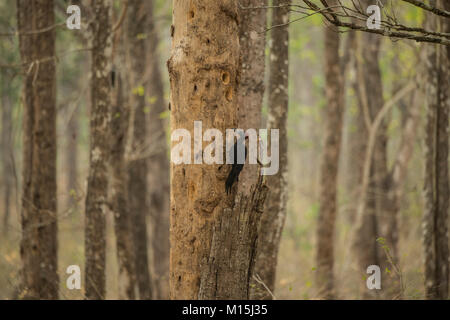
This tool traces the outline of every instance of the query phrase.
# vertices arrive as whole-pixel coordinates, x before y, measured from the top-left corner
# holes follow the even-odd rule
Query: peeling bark
[[[225,179],[231,169],[230,165],[183,164],[177,165],[171,164],[171,206],[170,295],[172,299],[247,299],[249,295],[249,283],[253,268],[257,225],[267,189],[260,179],[250,197],[243,196],[235,187],[228,196],[225,192]],[[168,66],[171,85],[172,129],[185,128],[193,135],[194,121],[201,120],[204,128],[216,128],[225,133],[226,129],[237,127],[237,98],[239,73],[238,2],[234,0],[220,0],[216,1],[198,0],[192,1],[174,0],[172,55],[168,62]]]

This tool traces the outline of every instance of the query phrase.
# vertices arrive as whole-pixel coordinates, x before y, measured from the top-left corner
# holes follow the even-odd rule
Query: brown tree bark
[[[267,129],[279,129],[279,172],[275,175],[267,177],[267,183],[270,187],[266,208],[261,218],[258,241],[258,249],[255,270],[255,275],[261,279],[265,286],[258,285],[254,290],[253,299],[271,299],[275,286],[277,259],[282,230],[286,217],[286,206],[288,194],[287,189],[287,128],[288,98],[289,54],[289,34],[288,25],[276,27],[271,30],[270,55],[269,96],[268,100],[269,112]],[[289,8],[290,0],[276,0],[272,5],[281,7],[272,10],[272,26],[286,24],[289,20]]]
[[[423,245],[425,261],[425,286],[427,299],[448,299],[449,277],[448,217],[450,192],[449,187],[448,157],[449,147],[449,122],[450,100],[449,94],[450,90],[449,76],[450,60],[450,48],[441,46],[431,45],[427,49],[428,58],[426,62],[428,71],[428,76],[426,85],[427,115],[425,146],[425,162],[424,191],[425,205],[423,219]],[[450,32],[450,23],[438,19],[429,15],[428,25]],[[450,5],[445,1],[440,1],[440,5],[445,5],[446,9],[450,11]]]
[[[56,79],[54,58],[55,50],[55,34],[54,29],[43,32],[32,32],[53,26],[55,22],[53,0],[17,0],[17,14],[21,60],[23,64],[24,80],[24,97],[23,166],[22,207],[22,237],[20,249],[23,266],[22,273],[23,287],[22,296],[31,299],[58,299],[59,278],[57,272],[57,219],[56,196]]]
[[[260,179],[248,198],[234,188],[228,196],[225,191],[225,181],[231,166],[218,164],[171,164],[171,216],[170,291],[171,299],[247,299],[249,295],[249,287],[255,255],[255,249],[258,223],[267,190]],[[183,128],[189,131],[193,137],[194,121],[201,120],[203,128],[216,128],[225,134],[225,129],[236,128],[237,122],[237,96],[239,68],[239,53],[238,2],[234,0],[220,0],[216,1],[198,0],[194,1],[174,0],[172,55],[168,62],[171,87],[172,130]]]
[[[131,215],[128,203],[127,167],[125,158],[129,115],[129,106],[123,97],[125,89],[121,75],[125,74],[125,65],[121,64],[120,70],[116,69],[115,82],[113,89],[111,131],[111,160],[112,174],[110,194],[110,200],[112,213],[114,217],[114,222],[119,272],[119,277],[118,281],[119,289],[119,299],[135,299],[137,295],[137,288],[134,249]]]
[[[265,88],[264,82],[265,70],[265,56],[267,17],[267,13],[265,9],[251,9],[251,8],[267,6],[267,0],[246,0],[240,2],[238,13],[240,18],[239,29],[240,51],[240,63],[241,69],[239,86],[238,91],[238,128],[246,130],[250,128],[258,130],[262,125],[262,106]],[[254,165],[245,166],[239,178],[239,191],[248,194],[252,185],[256,183],[258,179],[258,166]]]
[[[130,80],[130,94],[129,98],[131,117],[131,157],[128,164],[128,184],[129,208],[132,215],[132,219],[134,234],[134,241],[135,261],[139,294],[140,299],[152,299],[152,291],[147,249],[147,229],[146,216],[149,210],[148,203],[148,192],[147,177],[148,167],[145,155],[148,132],[145,110],[146,105],[145,96],[141,91],[145,87],[146,53],[146,39],[141,36],[147,34],[148,7],[144,1],[134,0],[129,1],[127,28],[127,64],[130,69],[129,82]]]
[[[14,177],[13,148],[12,125],[12,104],[8,95],[9,87],[6,83],[7,81],[5,74],[1,74],[2,78],[2,84],[0,96],[1,102],[1,117],[2,121],[1,130],[1,139],[0,144],[1,148],[2,170],[2,181],[3,225],[2,227],[4,235],[7,235],[9,231],[9,222],[11,211],[11,203],[13,199],[13,193]]]
[[[111,5],[109,0],[96,0],[93,4],[94,18],[91,25],[92,37],[92,65],[91,70],[92,76],[91,93],[90,138],[90,161],[85,210],[85,258],[86,262],[85,271],[85,295],[87,299],[105,299],[105,255],[106,241],[105,237],[106,217],[108,210],[108,190],[109,136],[111,93],[111,37],[112,33],[110,17]]]
[[[65,150],[67,177],[67,184],[66,191],[68,195],[66,206],[66,208],[71,208],[76,205],[76,196],[78,188],[78,145],[79,123],[79,112],[80,108],[78,106],[70,116],[68,123],[67,131],[66,136],[66,146]]]
[[[358,209],[357,216],[355,234],[353,245],[357,258],[358,277],[362,279],[361,275],[366,275],[366,270],[369,265],[380,265],[381,259],[380,257],[379,246],[376,241],[379,235],[379,219],[376,212],[380,209],[380,199],[379,194],[383,189],[383,183],[387,173],[386,152],[386,137],[385,135],[386,125],[383,120],[378,129],[376,137],[373,155],[371,159],[369,186],[366,190],[361,190],[360,198],[365,203],[362,210]],[[359,53],[357,58],[358,94],[358,98],[365,124],[365,131],[367,135],[370,127],[378,113],[384,104],[381,77],[381,72],[379,66],[379,54],[381,39],[379,36],[365,33],[361,35],[361,41],[358,46]],[[376,297],[378,293],[374,290],[368,290],[366,286],[365,281],[361,281],[361,287],[362,297],[368,299]],[[367,149],[367,144],[363,147]],[[365,158],[365,162],[370,161]]]
[[[337,28],[330,26],[325,31],[325,69],[326,87],[325,91],[327,100],[327,105],[325,113],[325,133],[324,144],[321,163],[321,178],[319,202],[320,206],[317,224],[316,239],[316,283],[320,297],[328,299],[334,299],[336,294],[334,287],[334,273],[333,269],[334,261],[335,224],[337,212],[337,196],[338,172],[342,135],[344,105],[344,93],[343,80],[341,70],[341,63],[339,55],[340,37]],[[329,1],[329,6],[336,5],[336,2]]]

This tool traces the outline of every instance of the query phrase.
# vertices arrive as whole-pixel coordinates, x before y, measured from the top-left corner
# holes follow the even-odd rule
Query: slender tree
[[[21,212],[22,222],[22,237],[20,249],[23,266],[22,274],[23,278],[23,290],[22,294],[25,298],[38,299],[58,299],[59,280],[57,272],[57,218],[56,195],[56,106],[55,43],[55,32],[53,26],[55,22],[54,11],[54,5],[52,0],[17,0],[17,16],[21,59],[23,64],[23,97],[24,111],[22,208]]]
[[[70,208],[76,204],[76,200],[75,196],[78,189],[78,166],[79,154],[78,149],[79,121],[79,113],[80,109],[78,106],[70,115],[69,120],[67,124],[66,139],[65,154],[67,169],[67,184],[66,191],[69,196],[66,206],[66,208]]]
[[[267,0],[248,0],[240,2],[238,13],[240,17],[239,29],[240,51],[240,80],[238,90],[238,128],[246,130],[250,128],[255,129],[261,128],[262,124],[262,106],[265,89],[264,79],[265,75],[265,56],[267,17],[267,13],[265,9],[260,9],[267,5]],[[253,165],[249,166],[245,166],[239,177],[239,191],[248,194],[252,187],[258,180],[258,166]]]
[[[129,105],[124,98],[125,87],[122,79],[125,68],[122,49],[118,54],[115,74],[115,82],[112,90],[113,94],[112,106],[111,133],[111,161],[112,175],[110,193],[110,199],[114,221],[118,262],[119,268],[119,298],[124,299],[135,299],[137,291],[134,248],[131,216],[128,201],[127,168],[125,154],[126,149],[129,117]],[[121,39],[118,35],[116,39]],[[117,67],[120,63],[120,68]]]
[[[367,267],[371,265],[380,265],[380,249],[376,241],[379,236],[379,219],[377,215],[378,202],[382,199],[379,192],[383,188],[382,184],[386,175],[387,170],[386,153],[386,137],[385,135],[386,125],[384,120],[377,131],[373,155],[370,159],[364,158],[365,162],[370,161],[370,177],[367,188],[360,193],[360,198],[364,205],[362,208],[358,208],[354,242],[353,245],[356,253],[358,264],[358,275],[365,274]],[[358,41],[357,71],[358,83],[358,99],[360,106],[365,131],[368,137],[370,127],[384,103],[382,91],[381,73],[379,65],[379,55],[381,40],[380,36],[365,33],[361,35],[361,41]],[[361,282],[361,289],[365,298],[372,298],[377,293],[373,290],[368,290],[364,283]],[[364,146],[365,153],[368,146],[366,142]]]
[[[132,216],[134,235],[134,245],[137,277],[140,299],[151,299],[152,295],[151,280],[149,272],[149,266],[147,248],[147,229],[146,216],[149,210],[148,203],[148,190],[147,179],[148,169],[147,160],[145,156],[146,146],[148,142],[148,131],[145,112],[146,108],[145,93],[144,95],[145,85],[146,55],[146,41],[144,37],[147,33],[148,5],[145,1],[133,0],[128,3],[128,13],[126,37],[127,37],[127,64],[130,69],[129,79],[130,83],[129,98],[131,117],[131,157],[128,164],[128,191],[130,211]]]
[[[92,76],[91,93],[90,138],[90,161],[85,210],[85,258],[86,262],[85,279],[85,294],[87,299],[105,299],[105,268],[106,242],[105,238],[106,216],[108,209],[108,190],[109,136],[111,93],[111,39],[112,31],[110,17],[111,5],[109,0],[98,0],[93,3],[94,18],[91,25],[92,35],[92,65],[91,70]]]
[[[275,0],[272,5],[280,7],[272,10],[272,26],[276,26],[271,30],[268,96],[269,113],[267,127],[269,129],[279,129],[279,173],[267,178],[267,183],[270,187],[266,208],[262,216],[259,230],[257,258],[255,268],[255,275],[264,285],[258,284],[255,290],[254,298],[265,299],[271,299],[275,286],[275,281],[278,251],[280,243],[282,231],[286,217],[286,206],[288,193],[287,186],[287,129],[288,95],[289,57],[289,32],[287,23],[289,19],[289,8],[290,0]]]
[[[425,286],[427,299],[448,299],[449,277],[448,217],[450,192],[449,187],[448,157],[449,147],[449,122],[450,100],[449,96],[450,88],[449,78],[450,60],[450,48],[431,44],[427,49],[427,62],[428,76],[426,84],[427,110],[427,117],[425,147],[425,182],[424,186],[425,208],[423,218],[423,242],[425,262]],[[450,22],[429,15],[428,24],[446,32],[450,32]],[[450,11],[450,5],[447,1],[431,1],[434,5],[438,2]]]
[[[335,222],[338,209],[337,204],[337,195],[338,173],[342,134],[344,103],[344,94],[343,81],[341,69],[341,63],[339,55],[340,37],[335,26],[328,26],[325,31],[325,70],[327,107],[325,113],[325,135],[321,166],[321,175],[320,194],[319,199],[320,207],[317,225],[316,242],[316,263],[317,267],[316,276],[316,284],[319,290],[319,296],[330,299],[335,298],[334,279],[334,246]],[[336,1],[330,2],[330,5],[336,5]]]
[[[168,299],[169,295],[169,217],[170,195],[170,169],[167,149],[166,128],[167,127],[164,115],[168,113],[167,106],[164,96],[164,87],[160,67],[160,56],[158,53],[158,47],[159,41],[158,34],[158,30],[154,20],[155,1],[148,1],[148,40],[147,61],[151,62],[148,86],[149,91],[147,105],[150,104],[149,117],[149,131],[151,155],[148,162],[149,170],[150,213],[151,219],[151,242],[153,255],[151,261],[153,268],[152,276],[154,287],[154,299]]]
[[[6,235],[9,231],[9,222],[10,218],[12,201],[14,176],[13,175],[14,170],[13,155],[12,119],[12,101],[7,93],[10,89],[10,85],[6,84],[7,80],[6,74],[2,73],[2,78],[0,86],[1,119],[1,138],[0,143],[1,149],[2,171],[2,179],[3,219],[3,233]]]
[[[249,197],[237,192],[237,187],[233,188],[229,195],[225,190],[225,181],[230,171],[230,165],[220,164],[176,164],[172,162],[171,179],[171,214],[170,293],[172,299],[247,299],[249,295],[249,287],[255,255],[256,246],[257,226],[267,190],[260,179]],[[236,128],[237,122],[237,102],[239,62],[238,0],[222,0],[214,1],[200,0],[189,2],[182,0],[174,0],[172,55],[168,62],[171,87],[172,130],[185,129],[193,136],[194,121],[202,121],[203,128],[216,128],[225,133],[225,129]],[[190,146],[185,152],[198,159]],[[223,139],[220,135],[215,137],[216,143]],[[219,148],[214,154],[226,153]]]

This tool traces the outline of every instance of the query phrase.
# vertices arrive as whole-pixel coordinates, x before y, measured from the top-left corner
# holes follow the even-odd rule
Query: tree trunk
[[[448,219],[449,201],[449,181],[448,162],[449,134],[448,136],[450,101],[449,94],[450,88],[449,79],[450,57],[450,48],[431,44],[428,48],[428,57],[427,61],[428,75],[426,86],[427,108],[427,119],[425,145],[425,181],[424,190],[425,206],[423,220],[423,241],[425,261],[425,286],[427,299],[448,299],[449,273]],[[450,24],[440,20],[436,17],[429,15],[428,24],[433,27],[450,32]],[[445,3],[448,11],[450,9],[448,3]]]
[[[386,137],[385,135],[386,125],[383,121],[378,130],[376,137],[373,155],[371,159],[364,159],[365,162],[371,161],[370,172],[370,178],[367,190],[361,190],[360,199],[365,202],[362,210],[358,209],[355,236],[353,244],[357,256],[358,268],[358,274],[359,279],[366,275],[366,270],[369,265],[380,265],[380,256],[379,247],[376,241],[379,235],[379,224],[377,212],[380,208],[380,201],[379,192],[383,190],[383,183],[387,173],[386,152]],[[381,72],[379,66],[379,54],[381,38],[376,35],[363,33],[358,48],[359,52],[357,61],[358,91],[358,98],[363,116],[367,121],[364,127],[367,135],[370,128],[367,126],[372,124],[377,114],[383,106],[383,95],[381,77]],[[376,290],[368,290],[365,281],[361,281],[361,290],[365,299],[375,298],[377,294]],[[367,149],[367,143],[363,148]]]
[[[389,273],[391,281],[384,281],[382,290],[384,294],[384,299],[398,299],[402,297],[403,293],[403,285],[401,275],[398,271],[399,255],[398,245],[399,239],[399,213],[401,209],[401,201],[403,197],[407,175],[408,165],[413,155],[414,147],[416,141],[417,129],[419,123],[421,110],[420,106],[421,100],[418,94],[413,94],[403,117],[402,125],[401,140],[393,165],[385,179],[384,202],[383,213],[385,221],[385,225],[384,229],[380,230],[380,235],[385,238],[385,242],[389,248],[389,253],[391,261],[394,265],[388,262],[387,267],[392,271]],[[399,90],[398,86],[395,91]]]
[[[13,157],[13,148],[12,125],[12,104],[8,94],[9,87],[6,83],[5,75],[2,74],[2,86],[0,95],[1,103],[1,113],[2,117],[1,134],[1,141],[0,141],[2,160],[2,173],[3,219],[3,234],[7,235],[9,231],[9,220],[11,212],[11,206],[14,178],[13,174],[14,170]]]
[[[54,29],[43,32],[32,33],[34,31],[44,29],[55,24],[53,1],[17,0],[17,7],[20,50],[24,75],[24,108],[23,157],[22,223],[22,237],[20,249],[23,266],[23,297],[34,299],[58,299],[59,279],[57,272],[57,219],[56,196],[56,99],[55,62],[54,58],[55,50],[55,34]]]
[[[141,91],[145,88],[144,77],[146,62],[146,42],[142,35],[146,33],[148,15],[147,8],[144,1],[134,0],[129,1],[127,31],[127,41],[128,51],[127,56],[129,59],[127,64],[130,69],[130,94],[129,98],[131,114],[131,158],[128,164],[128,186],[129,206],[132,217],[134,236],[134,241],[135,261],[140,299],[152,299],[152,292],[147,249],[147,229],[146,216],[148,212],[147,164],[147,160],[144,156],[148,133],[146,124],[145,105],[146,107],[145,94]]]
[[[171,210],[170,294],[172,299],[247,299],[249,295],[249,284],[252,274],[252,267],[254,263],[257,227],[268,187],[262,184],[262,175],[248,198],[234,188],[228,196],[225,191],[225,180],[231,168],[231,165],[209,164],[172,164],[171,177]],[[193,136],[194,121],[202,121],[203,128],[215,128],[224,133],[226,129],[237,128],[237,93],[239,69],[238,4],[237,0],[222,0],[214,1],[200,0],[188,2],[183,0],[175,0],[174,3],[172,55],[168,62],[171,87],[172,130],[184,128]]]
[[[335,297],[333,268],[334,262],[334,244],[335,224],[337,212],[337,199],[338,171],[341,145],[344,105],[344,95],[343,80],[341,72],[341,63],[339,55],[340,37],[337,28],[329,26],[325,31],[325,70],[327,107],[325,112],[325,137],[321,165],[321,173],[320,194],[319,199],[320,207],[317,225],[316,242],[317,240],[316,263],[316,284],[319,291],[319,296],[328,299],[332,299]],[[337,4],[330,1],[329,6]]]
[[[116,71],[116,79],[113,91],[113,101],[111,127],[111,165],[112,169],[111,196],[111,203],[115,229],[117,253],[119,270],[119,299],[135,299],[137,291],[133,237],[130,212],[128,204],[127,179],[127,175],[125,155],[126,147],[129,116],[129,110],[128,103],[123,99],[124,89],[122,76],[126,67],[122,64],[121,69]]]
[[[279,172],[275,175],[267,177],[267,183],[270,187],[267,206],[262,216],[259,231],[257,258],[255,268],[255,273],[269,290],[259,284],[254,290],[253,299],[271,299],[275,286],[277,259],[282,231],[286,217],[286,206],[288,193],[287,186],[287,126],[288,100],[289,52],[289,34],[288,25],[280,27],[276,27],[271,30],[270,55],[269,96],[269,112],[267,129],[279,129]],[[289,8],[290,0],[275,0],[273,5],[282,7],[273,9],[272,14],[272,26],[286,24],[289,20]]]
[[[267,0],[246,0],[240,2],[238,13],[240,17],[239,29],[240,49],[240,59],[241,71],[238,92],[238,128],[246,130],[251,128],[256,130],[262,127],[262,106],[265,88],[264,80],[265,72],[265,54],[267,19],[267,13],[265,9],[248,9],[246,8],[262,7],[267,6]],[[258,179],[258,166],[253,165],[249,166],[245,166],[239,178],[239,192],[243,192],[248,195],[252,185],[256,183]]]
[[[164,89],[162,77],[160,69],[160,57],[158,53],[158,43],[159,45],[158,32],[154,19],[154,1],[148,1],[148,27],[147,31],[149,35],[148,42],[147,61],[151,62],[150,71],[150,78],[148,82],[149,93],[148,94],[150,104],[149,117],[149,131],[151,154],[148,164],[149,176],[150,207],[151,225],[151,240],[153,256],[151,261],[153,269],[152,276],[152,281],[154,285],[154,299],[169,299],[169,293],[169,218],[170,196],[170,170],[167,150],[166,127],[164,114],[168,112],[167,105],[164,96]]]
[[[67,198],[66,209],[69,209],[76,205],[76,197],[78,188],[78,145],[79,123],[79,113],[80,109],[78,106],[72,113],[68,122],[68,125],[66,137],[66,148],[65,152],[67,175],[67,184],[66,191],[68,195]]]
[[[93,4],[95,16],[91,26],[93,34],[92,43],[92,69],[90,131],[90,164],[86,197],[85,236],[85,258],[86,262],[85,279],[85,294],[87,299],[105,299],[105,255],[106,241],[105,237],[106,217],[108,210],[108,189],[109,137],[111,90],[111,38],[112,34],[110,16],[111,6],[109,0],[96,0]]]

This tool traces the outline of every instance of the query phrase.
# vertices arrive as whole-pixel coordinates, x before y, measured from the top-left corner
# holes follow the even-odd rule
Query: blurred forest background
[[[410,153],[406,155],[405,174],[398,189],[400,197],[397,219],[398,231],[398,260],[394,265],[382,264],[382,279],[402,280],[404,299],[425,299],[425,270],[422,241],[422,223],[425,205],[423,195],[425,165],[426,95],[424,90],[427,47],[438,45],[373,35],[380,40],[378,61],[368,61],[364,51],[366,32],[340,32],[340,56],[348,60],[345,66],[343,127],[337,190],[337,210],[334,240],[334,290],[339,298],[348,299],[363,298],[358,288],[368,275],[365,270],[355,267],[352,251],[352,233],[355,229],[358,200],[362,185],[362,170],[365,148],[369,140],[361,122],[364,117],[358,92],[362,79],[357,67],[378,64],[383,88],[375,88],[373,83],[366,87],[373,100],[393,102],[381,126],[385,141],[387,172],[392,169],[404,147],[406,130]],[[321,172],[320,167],[327,121],[325,29],[329,28],[320,14],[289,23],[289,74],[287,127],[288,149],[288,187],[287,214],[279,251],[274,294],[277,299],[315,299],[320,297],[320,291],[315,283],[317,268],[316,251],[316,233],[320,209]],[[68,290],[66,286],[66,268],[70,265],[78,265],[85,270],[85,200],[89,169],[89,133],[91,94],[91,55],[85,27],[95,12],[82,6],[82,30],[68,30],[65,26],[69,1],[54,0],[56,42],[56,98],[58,254],[59,299],[82,299],[84,295],[84,279],[81,290]],[[111,155],[119,158],[122,154],[136,163],[141,157],[146,164],[148,190],[145,198],[153,208],[158,200],[169,201],[169,178],[156,174],[162,171],[157,157],[169,157],[170,115],[169,109],[170,87],[166,61],[171,57],[172,1],[145,1],[149,15],[142,30],[134,31],[137,39],[146,43],[146,52],[137,66],[124,63],[131,51],[139,54],[138,47],[129,50],[123,45],[131,26],[139,26],[138,19],[134,19],[132,7],[122,18],[123,1],[113,1],[112,28],[118,27],[123,39],[113,40],[114,64],[117,69],[115,82],[125,88],[125,95],[138,97],[144,106],[141,116],[132,113],[131,137],[140,135],[132,132],[141,120],[147,122],[143,150],[132,153],[136,158],[130,159],[129,145]],[[22,236],[21,222],[23,155],[23,73],[21,68],[15,0],[0,1],[0,95],[1,99],[0,268],[0,299],[21,298],[21,265],[20,244]],[[111,209],[106,219],[106,299],[120,298],[120,281],[114,216]],[[158,254],[158,233],[154,232],[158,217],[146,214],[149,272],[152,278],[159,268],[168,268],[168,256]],[[395,10],[396,18],[405,25],[422,27],[426,24],[427,12],[415,6],[388,1],[387,10]],[[266,87],[262,107],[262,124],[266,123],[269,114],[268,91],[271,35],[275,29],[268,27],[265,52],[266,65],[265,80]],[[145,85],[132,86],[135,82],[123,79],[140,68],[146,78]],[[373,187],[369,193],[377,197],[388,197],[388,189]],[[155,136],[167,144],[164,148],[155,148],[156,140]],[[268,26],[272,23],[272,9],[266,9]],[[160,289],[160,298],[168,298],[166,287]],[[123,115],[119,109],[111,114],[113,119]],[[378,238],[377,246],[384,247],[384,238]],[[168,205],[161,207],[169,217]],[[296,20],[296,12],[291,12],[291,21]],[[167,277],[158,285],[167,286]],[[131,193],[134,187],[129,184],[126,188]]]

